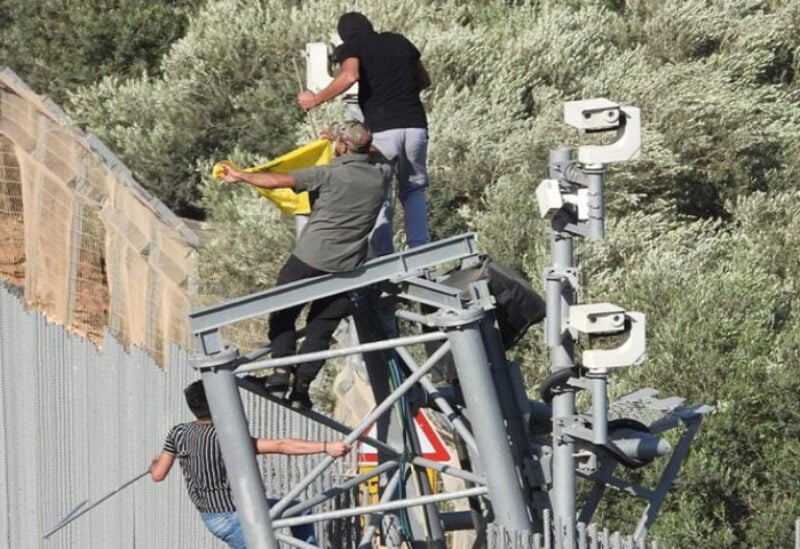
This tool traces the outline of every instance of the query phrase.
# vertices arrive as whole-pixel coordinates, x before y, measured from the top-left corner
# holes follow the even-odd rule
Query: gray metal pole
[[[288,518],[299,514],[306,510],[335,497],[340,494],[358,486],[360,484],[364,483],[373,478],[393,470],[397,468],[398,464],[396,461],[389,461],[379,465],[369,472],[360,474],[347,480],[346,482],[328,489],[324,492],[295,505],[289,508],[282,514],[282,518]]]
[[[588,237],[597,240],[602,240],[605,236],[604,182],[605,166],[601,164],[591,164],[583,167],[587,188],[589,195],[589,204]]]
[[[407,508],[421,506],[459,499],[485,495],[488,491],[486,487],[474,487],[474,488],[453,492],[426,496],[364,506],[356,508],[334,510],[312,515],[306,515],[273,521],[275,528],[291,527],[303,524],[319,522],[369,514],[382,513]]]
[[[518,400],[510,374],[500,336],[495,324],[494,311],[487,313],[480,325],[483,340],[491,366],[490,370],[501,411],[507,427],[507,433],[520,479],[524,477],[525,466],[524,461],[529,454],[527,430],[522,421],[522,414],[517,405]],[[526,502],[532,503],[531,498],[531,491],[528,483],[523,480],[523,486]],[[529,509],[529,514],[533,516],[533,510]]]
[[[479,455],[486,479],[497,522],[509,530],[530,531],[531,525],[523,490],[510,449],[503,418],[490,372],[489,362],[481,333],[480,323],[486,315],[482,308],[456,313],[440,313],[435,316],[437,325],[445,329],[451,344],[451,352],[458,374],[474,437],[481,451]]]
[[[237,368],[235,373],[239,374],[269,368],[298,364],[323,359],[323,360],[356,354],[362,354],[374,351],[385,350],[401,346],[444,340],[445,336],[437,332],[432,332],[424,334],[366,343],[350,347],[301,354],[250,363]]]
[[[552,372],[574,367],[573,341],[563,329],[563,320],[568,317],[569,306],[575,303],[573,241],[571,235],[559,229],[564,220],[559,217],[567,214],[560,212],[553,218],[551,236],[551,265],[546,284],[547,296],[546,336],[549,349]],[[574,451],[574,442],[560,431],[575,414],[575,396],[572,388],[567,385],[557,388],[552,400],[553,436],[553,473],[552,502],[554,510],[554,522],[560,526],[561,532],[569,538],[575,528],[576,514],[576,479]],[[550,178],[558,178],[564,167],[572,159],[571,149],[557,149],[550,152]]]
[[[589,206],[588,237],[599,241],[605,237],[604,180],[605,167],[601,164],[583,166],[584,179],[587,185],[589,196]],[[605,369],[591,372],[588,376],[592,380],[591,385],[592,394],[593,442],[598,445],[604,445],[608,438],[608,405],[607,390],[608,372]]]
[[[603,446],[608,440],[608,403],[607,386],[608,376],[607,371],[604,367],[603,369],[589,372],[587,378],[591,379],[592,403],[592,414],[593,422],[592,426],[593,434],[593,442],[598,445]]]
[[[193,367],[200,370],[213,421],[217,434],[239,518],[249,549],[275,549],[277,544],[269,514],[269,508],[265,495],[265,489],[262,482],[247,421],[238,391],[235,377],[233,374],[234,362],[239,354],[234,350],[227,350],[212,357],[193,357]]]

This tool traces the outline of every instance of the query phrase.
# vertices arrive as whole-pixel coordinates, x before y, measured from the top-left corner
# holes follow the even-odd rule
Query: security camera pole
[[[536,195],[542,217],[551,219],[551,265],[546,268],[544,274],[547,303],[545,339],[550,354],[551,376],[560,380],[553,385],[552,411],[553,429],[552,481],[550,495],[557,537],[574,546],[576,523],[576,474],[575,445],[576,419],[575,398],[577,370],[573,346],[580,333],[618,333],[624,331],[634,317],[640,320],[636,333],[631,335],[631,349],[624,353],[612,351],[594,364],[587,375],[592,393],[592,437],[597,445],[607,442],[607,368],[632,364],[644,357],[644,315],[629,313],[608,304],[600,304],[589,309],[576,305],[578,279],[575,267],[573,237],[582,237],[599,240],[604,238],[604,210],[603,185],[606,163],[638,158],[641,144],[639,110],[632,107],[622,107],[603,98],[565,103],[564,122],[577,128],[592,132],[616,130],[620,139],[610,145],[580,147],[575,161],[573,150],[567,147],[550,151],[548,178],[537,187]],[[582,365],[587,368],[585,352]]]

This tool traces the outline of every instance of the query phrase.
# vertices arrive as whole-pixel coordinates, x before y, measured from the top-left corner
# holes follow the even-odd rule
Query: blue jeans
[[[231,549],[247,549],[244,535],[236,512],[224,512],[222,513],[200,513],[201,517],[206,527],[214,536],[228,544]],[[316,545],[316,537],[313,524],[305,524],[290,528],[294,537],[312,545]],[[272,507],[280,500],[272,498],[268,498],[268,504]]]
[[[213,535],[226,543],[233,549],[247,549],[245,538],[236,512],[223,512],[221,513],[201,513],[200,515],[206,527]]]
[[[429,184],[427,168],[428,131],[424,128],[400,128],[373,133],[373,144],[394,166],[398,187],[398,196],[403,208],[405,230],[409,247],[415,247],[427,243],[429,239],[427,202],[425,194]],[[393,196],[390,190],[387,195],[370,238],[371,256],[376,257],[394,252],[393,239]]]

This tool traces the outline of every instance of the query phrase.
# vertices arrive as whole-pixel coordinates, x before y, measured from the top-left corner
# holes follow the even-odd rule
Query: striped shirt
[[[171,429],[164,444],[163,451],[174,455],[178,458],[186,484],[188,493],[191,501],[201,513],[235,512],[236,510],[215,428],[211,423],[188,422],[176,425]]]

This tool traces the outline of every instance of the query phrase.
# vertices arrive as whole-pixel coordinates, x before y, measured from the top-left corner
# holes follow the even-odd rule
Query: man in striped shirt
[[[158,483],[166,478],[177,456],[181,467],[190,499],[198,510],[205,525],[213,535],[224,541],[233,549],[246,549],[245,539],[236,513],[236,509],[216,433],[202,382],[198,380],[189,385],[184,392],[188,406],[196,417],[196,421],[175,425],[170,431],[160,454],[154,458],[150,468],[151,478]],[[273,453],[291,455],[303,455],[325,453],[333,457],[345,456],[351,449],[349,445],[341,441],[319,442],[294,439],[267,439],[253,438],[254,448],[257,454]],[[293,535],[309,543],[315,543],[313,525],[303,525],[292,529]],[[270,505],[274,504],[277,500],[271,500]]]

